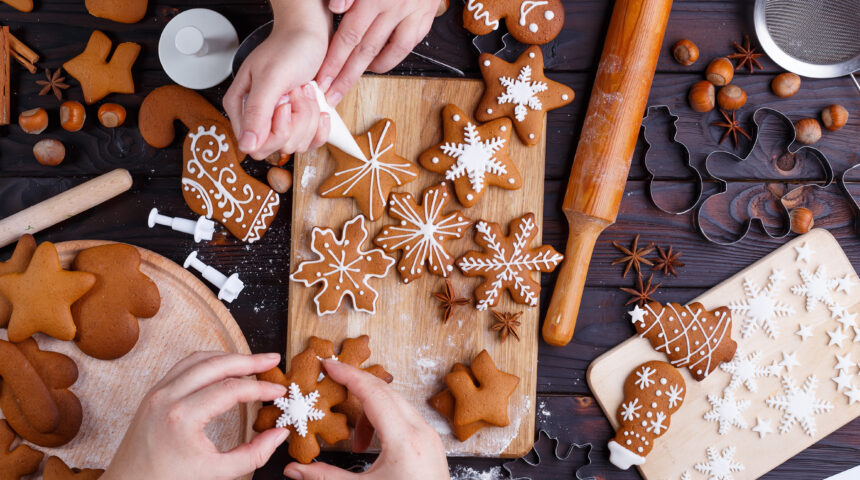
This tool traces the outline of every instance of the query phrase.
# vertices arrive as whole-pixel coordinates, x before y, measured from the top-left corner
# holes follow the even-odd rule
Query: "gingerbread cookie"
[[[22,476],[33,474],[37,472],[42,461],[44,454],[26,445],[20,445],[12,450],[11,446],[15,439],[16,435],[9,427],[5,420],[0,420],[0,480],[19,480]]]
[[[20,11],[25,12],[31,12],[33,9],[34,3],[33,5],[33,0],[0,0],[1,1]]]
[[[87,469],[69,468],[59,457],[53,456],[46,461],[43,473],[43,480],[97,480],[105,471],[101,469]]]
[[[466,5],[463,11],[463,23],[465,28],[475,35],[484,35],[498,29],[500,25],[500,20],[504,19],[509,33],[520,42],[528,44],[545,44],[554,39],[560,32],[564,25],[564,10],[561,0],[466,0]]]
[[[395,261],[379,249],[361,250],[368,236],[364,216],[358,215],[344,225],[341,235],[338,239],[332,229],[316,227],[312,231],[311,248],[317,259],[302,262],[289,279],[300,282],[309,287],[321,282],[322,287],[314,298],[318,316],[331,314],[338,310],[344,298],[349,295],[356,310],[372,314],[376,312],[376,301],[378,294],[368,283],[371,278],[382,278],[387,274]]]
[[[382,216],[389,193],[394,188],[416,180],[419,171],[416,165],[395,153],[396,127],[391,119],[382,119],[363,135],[354,137],[368,159],[358,159],[330,145],[329,149],[338,166],[331,176],[323,182],[318,191],[319,195],[325,198],[333,198],[350,197],[354,198],[359,208],[372,222]]]
[[[504,117],[510,118],[517,133],[523,143],[530,146],[538,144],[545,122],[547,112],[571,103],[575,95],[573,89],[547,78],[544,74],[544,65],[542,52],[539,47],[534,46],[529,48],[513,63],[506,62],[491,54],[485,53],[480,55],[479,64],[486,88],[475,114],[477,121],[485,122]]]
[[[487,186],[492,185],[511,190],[519,189],[522,185],[521,174],[508,154],[512,124],[509,119],[501,119],[482,125],[475,124],[464,112],[454,105],[448,105],[443,110],[443,143],[426,150],[419,158],[420,164],[426,169],[436,173],[444,174],[446,179],[452,182],[459,202],[467,208],[475,205]]]
[[[0,277],[0,294],[6,297],[12,306],[12,313],[8,323],[8,339],[13,342],[21,342],[36,333],[41,332],[58,339],[68,341],[74,338],[76,331],[70,308],[72,304],[90,290],[95,282],[95,276],[88,273],[66,271],[62,269],[57,251],[52,243],[46,242],[37,247],[26,270],[21,273],[11,273]]]
[[[647,303],[644,309],[637,306],[629,313],[631,320],[640,336],[648,339],[654,349],[667,355],[673,366],[680,368],[686,367],[697,381],[702,381],[721,363],[731,361],[737,348],[737,343],[731,339],[732,320],[730,310],[724,306],[709,312],[699,303],[693,303],[685,306],[675,303],[671,303],[664,306],[657,302]]]
[[[471,375],[465,371],[454,371],[445,376],[445,381],[455,400],[454,419],[453,425],[462,427],[480,421],[497,426],[505,426],[509,424],[508,409],[508,401],[510,396],[514,391],[519,383],[519,377],[498,370],[487,351],[483,350],[473,361],[470,366]]]
[[[72,76],[80,82],[85,102],[89,104],[95,103],[111,93],[133,94],[135,90],[131,69],[137,58],[141,49],[139,44],[128,42],[119,44],[111,56],[112,41],[103,33],[95,29],[92,34],[85,49],[82,53],[63,64],[63,68]],[[106,61],[110,54],[110,62]]]
[[[12,255],[8,261],[4,262],[0,262],[0,276],[11,273],[21,273],[25,271],[36,248],[36,243],[33,235],[24,235],[19,240]],[[5,328],[11,315],[12,307],[10,302],[0,293],[0,328]]]
[[[459,426],[454,424],[455,399],[450,390],[446,388],[442,391],[428,400],[429,405],[442,415],[451,425],[455,436],[459,441],[464,442],[480,429],[491,425],[483,421],[478,421],[467,425]],[[457,362],[452,368],[451,372],[466,372],[474,382],[477,382],[468,367]]]
[[[146,13],[148,4],[148,0],[86,0],[85,5],[89,13],[96,17],[107,19],[121,23],[132,24],[142,20]]]
[[[292,358],[290,370],[286,375],[276,368],[257,376],[259,380],[282,384],[288,388],[288,395],[275,400],[275,404],[263,407],[259,413],[253,428],[259,432],[273,427],[289,428],[289,454],[301,463],[310,463],[320,452],[317,435],[330,445],[346,439],[350,436],[345,414],[332,412],[331,408],[340,404],[346,400],[347,394],[345,387],[336,383],[327,376],[322,376],[322,363],[316,351],[311,347]]]
[[[460,239],[473,222],[458,211],[443,215],[450,197],[445,182],[424,190],[422,204],[418,205],[410,193],[392,193],[389,202],[389,214],[400,223],[386,226],[374,240],[375,244],[391,255],[398,250],[404,250],[397,269],[405,284],[423,275],[425,262],[429,267],[429,272],[446,277],[453,270],[454,258],[445,250],[444,243],[450,239]]]
[[[539,232],[532,212],[512,221],[509,228],[510,234],[506,237],[497,223],[477,222],[475,240],[478,245],[484,248],[484,252],[471,251],[467,253],[459,259],[457,265],[466,276],[482,276],[486,280],[475,289],[476,309],[483,310],[498,305],[501,292],[506,288],[515,302],[537,307],[541,285],[531,277],[531,272],[535,271],[547,273],[552,271],[565,258],[552,247],[547,245],[534,248],[530,246]]]
[[[74,361],[63,354],[40,350],[36,341],[30,338],[17,345],[0,339],[0,407],[10,427],[23,439],[43,447],[56,447],[66,444],[76,436],[82,421],[82,409],[80,401],[69,389],[77,380],[78,370]]]
[[[72,313],[77,329],[75,342],[83,352],[95,358],[106,360],[119,358],[129,352],[137,342],[139,334],[138,318],[150,318],[155,316],[160,308],[161,298],[156,284],[140,271],[141,257],[136,247],[123,244],[110,244],[82,250],[74,259],[73,270],[95,274],[96,282],[93,288],[72,306]]]
[[[244,242],[253,243],[260,239],[270,226],[278,212],[280,199],[279,195],[265,184],[247,175],[240,165],[245,156],[240,152],[230,122],[205,99],[194,91],[174,85],[157,88],[146,97],[141,105],[138,124],[144,140],[154,148],[165,148],[173,142],[175,134],[174,121],[179,119],[189,130],[183,149],[183,162],[182,187],[185,201],[194,212],[220,222],[235,236]]]
[[[617,467],[626,470],[631,465],[640,465],[645,462],[645,458],[654,446],[654,440],[664,434],[670,426],[670,418],[681,406],[685,397],[685,383],[679,371],[667,362],[651,361],[642,364],[633,370],[624,383],[624,399],[617,412],[617,419],[621,424],[614,439],[609,442],[610,460]]]
[[[332,358],[346,364],[365,371],[388,383],[393,382],[393,376],[380,365],[372,365],[364,368],[360,366],[372,355],[369,346],[370,338],[366,334],[356,338],[348,338],[343,341],[339,353],[335,354],[332,342],[313,336],[309,340],[309,347],[313,349],[321,359]],[[333,408],[333,411],[346,414],[349,426],[354,428],[363,414],[363,408],[360,401],[355,395],[348,391],[346,400]]]

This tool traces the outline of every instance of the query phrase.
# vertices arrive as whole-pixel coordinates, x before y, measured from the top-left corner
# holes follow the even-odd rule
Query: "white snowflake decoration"
[[[860,389],[856,386],[851,386],[844,394],[847,398],[849,402],[849,405],[853,405],[856,402],[860,402]]]
[[[756,425],[752,429],[752,431],[759,434],[761,440],[764,436],[773,432],[770,419],[763,419],[760,417],[756,417]]]
[[[503,176],[508,171],[504,164],[495,158],[496,154],[505,144],[505,138],[496,137],[483,141],[476,126],[469,121],[464,128],[464,139],[466,143],[447,142],[441,146],[441,150],[447,155],[457,160],[445,174],[447,180],[453,181],[464,176],[468,177],[474,192],[481,192],[484,187],[485,174],[490,173]]]
[[[640,413],[637,412],[643,407],[639,403],[639,398],[633,398],[630,402],[626,403],[622,403],[622,419],[625,421],[630,421],[640,417]]]
[[[724,371],[732,375],[728,388],[733,390],[742,384],[751,392],[757,392],[757,387],[756,378],[766,377],[770,375],[770,368],[757,365],[761,357],[761,352],[755,351],[745,356],[739,349],[731,361],[721,364],[720,368]]]
[[[729,307],[733,314],[743,314],[744,322],[741,328],[742,337],[748,337],[757,327],[761,328],[772,338],[776,338],[778,329],[777,322],[778,317],[786,317],[795,313],[792,307],[781,302],[776,299],[777,289],[785,278],[781,270],[774,269],[769,278],[769,285],[763,289],[748,277],[744,277],[744,289],[747,298],[741,301],[730,302]]]
[[[655,380],[650,377],[655,373],[656,373],[656,369],[645,366],[641,370],[636,372],[637,380],[633,383],[636,385],[642,390],[646,389],[655,383]]]
[[[646,432],[653,432],[655,436],[659,436],[663,431],[668,429],[668,426],[664,424],[664,423],[667,418],[666,413],[658,411],[655,415],[655,419],[650,420],[650,425],[646,428]]]
[[[829,338],[828,346],[836,346],[837,348],[841,348],[843,343],[847,337],[845,330],[840,327],[838,327],[833,330],[826,332]]]
[[[750,400],[737,400],[734,398],[733,391],[726,389],[721,397],[711,394],[706,397],[713,408],[704,415],[704,420],[718,422],[719,426],[718,431],[719,435],[725,435],[729,430],[732,425],[740,429],[747,429],[747,424],[741,413],[748,408],[750,404]]]
[[[835,304],[832,294],[837,285],[838,281],[827,277],[827,270],[825,265],[820,265],[814,275],[808,269],[800,269],[799,273],[803,281],[803,284],[793,285],[791,291],[796,295],[806,297],[806,311],[810,312],[817,306],[819,302],[829,307]]]
[[[832,381],[837,384],[837,392],[841,392],[845,389],[850,388],[852,383],[853,375],[847,373],[847,372],[843,370],[835,377],[831,377]]]
[[[299,386],[294,383],[290,383],[288,397],[281,397],[275,400],[274,404],[280,408],[283,412],[276,422],[276,427],[281,428],[288,426],[292,426],[301,437],[305,437],[308,433],[307,426],[308,422],[312,421],[321,420],[325,415],[325,413],[314,407],[320,396],[319,391],[315,390],[307,395],[303,395]]]
[[[820,400],[815,397],[816,384],[817,380],[815,375],[808,376],[801,390],[795,385],[789,375],[783,375],[782,380],[784,394],[770,397],[765,401],[769,407],[783,410],[783,415],[780,422],[779,433],[784,434],[790,431],[795,423],[799,423],[806,434],[810,436],[815,436],[816,428],[814,415],[829,412],[834,406],[828,401]]]
[[[680,404],[683,400],[682,393],[683,393],[683,389],[680,385],[674,384],[667,390],[668,404],[670,408],[675,408],[676,404]]]
[[[739,472],[744,470],[744,466],[733,458],[736,450],[734,446],[729,446],[718,453],[714,447],[707,447],[708,462],[695,463],[695,469],[701,473],[709,476],[709,480],[733,480],[732,472]]]
[[[545,92],[548,88],[546,82],[535,81],[531,81],[532,69],[527,65],[522,67],[516,79],[512,79],[505,76],[500,77],[499,81],[506,90],[497,98],[498,104],[512,104],[516,105],[514,111],[516,120],[521,122],[524,121],[528,113],[528,109],[538,111],[542,110],[542,104],[536,93]]]
[[[851,359],[850,354],[840,355],[836,354],[835,357],[837,363],[834,368],[837,371],[841,371],[845,370],[846,371],[854,367],[854,363]]]
[[[796,261],[798,263],[804,262],[809,263],[810,257],[816,253],[812,248],[808,246],[808,242],[804,242],[802,246],[794,246],[797,254]]]
[[[842,292],[846,294],[850,294],[854,287],[855,283],[849,274],[845,274],[842,278],[836,279],[836,289],[838,292]]]
[[[801,340],[804,341],[808,338],[813,335],[812,326],[807,324],[799,324],[799,327],[795,334],[801,337]]]

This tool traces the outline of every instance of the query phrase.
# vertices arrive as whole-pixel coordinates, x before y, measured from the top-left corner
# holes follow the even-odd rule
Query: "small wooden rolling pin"
[[[0,220],[0,248],[15,242],[24,234],[34,234],[102,203],[130,189],[132,185],[132,177],[126,169],[116,169],[68,190],[57,195]]]
[[[568,344],[573,335],[589,265],[595,244],[600,233],[615,221],[624,191],[632,157],[637,141],[673,0],[616,0],[583,127],[562,206],[570,227],[565,261],[561,269],[543,327],[543,338],[549,345],[562,346]]]

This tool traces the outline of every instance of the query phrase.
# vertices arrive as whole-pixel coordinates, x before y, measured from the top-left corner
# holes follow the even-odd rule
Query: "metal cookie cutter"
[[[824,189],[833,183],[834,175],[832,166],[824,154],[814,147],[806,146],[792,150],[791,148],[797,140],[796,131],[792,122],[782,112],[766,107],[754,111],[753,120],[755,127],[753,131],[754,139],[748,154],[743,159],[733,153],[721,150],[710,153],[705,160],[705,171],[719,183],[719,192],[708,197],[699,207],[696,217],[697,229],[706,240],[719,245],[732,245],[742,240],[750,231],[754,223],[759,225],[761,231],[771,239],[783,239],[791,233],[789,215],[785,202],[786,197],[794,197],[804,188]],[[779,214],[785,226],[774,233],[768,228],[763,217],[750,211],[755,199],[751,200],[746,209],[742,228],[739,236],[730,241],[721,241],[710,235],[704,225],[703,211],[707,209],[707,205],[728,192],[728,181],[712,173],[711,162],[714,156],[720,155],[732,158],[742,165],[755,155],[757,148],[761,145],[763,117],[774,116],[782,122],[787,130],[792,132],[791,138],[785,147],[785,154],[777,160],[777,163],[783,159],[796,162],[799,154],[809,155],[816,159],[825,177],[822,183],[789,178],[782,179],[762,178],[760,184],[791,183],[803,183],[803,184],[779,195],[777,199]],[[799,165],[795,163],[791,169],[783,169],[787,171],[797,169]],[[740,203],[736,197],[731,203]]]
[[[665,213],[679,215],[687,213],[691,211],[697,206],[703,195],[703,179],[699,170],[692,165],[691,156],[689,150],[685,144],[678,140],[678,134],[677,121],[680,117],[673,114],[667,105],[656,105],[654,106],[649,106],[642,123],[643,133],[643,137],[646,147],[643,163],[648,179],[648,195],[651,202],[656,208]],[[648,138],[648,120],[656,116],[657,112],[661,112],[666,116],[671,119],[673,131],[672,142],[680,146],[682,149],[684,157],[684,166],[694,173],[695,190],[692,197],[693,201],[684,208],[677,210],[664,206],[659,203],[655,194],[655,181],[659,181],[653,170],[649,167],[648,156],[652,146],[652,142]]]
[[[513,480],[530,479],[534,477],[524,476],[519,472],[522,472],[528,475],[530,469],[538,466],[544,462],[541,458],[541,451],[545,452],[551,448],[552,455],[554,456],[554,460],[550,457],[547,461],[559,462],[563,462],[567,460],[576,449],[587,449],[586,454],[586,463],[575,468],[576,478],[580,480],[590,480],[580,476],[580,471],[591,464],[591,456],[592,445],[588,443],[582,445],[574,443],[570,444],[566,451],[562,454],[559,453],[560,441],[554,437],[550,437],[546,431],[540,430],[538,433],[538,438],[529,454],[513,461],[504,463],[502,467]],[[534,457],[534,460],[530,459],[530,455]]]
[[[855,221],[855,234],[860,236],[860,204],[856,198],[851,192],[848,187],[848,175],[855,171],[860,172],[860,162],[844,171],[839,180],[840,187],[848,199],[854,213]]]

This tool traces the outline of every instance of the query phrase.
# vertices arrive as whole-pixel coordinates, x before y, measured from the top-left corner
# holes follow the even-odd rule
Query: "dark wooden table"
[[[267,1],[151,1],[147,18],[137,25],[121,25],[88,16],[81,0],[40,0],[34,13],[22,14],[0,3],[0,21],[43,56],[39,66],[53,69],[81,51],[93,28],[99,28],[116,41],[135,41],[144,46],[134,70],[138,94],[108,97],[130,109],[128,125],[112,131],[97,126],[92,106],[85,130],[73,134],[62,131],[57,124],[58,101],[51,96],[37,96],[37,78],[13,66],[13,117],[25,109],[41,106],[51,111],[53,124],[45,134],[63,140],[69,150],[68,160],[58,168],[41,167],[32,159],[31,148],[36,139],[14,126],[0,128],[0,217],[6,216],[117,166],[134,173],[133,191],[37,235],[39,241],[102,239],[126,242],[148,248],[180,263],[190,251],[200,248],[202,257],[224,272],[238,272],[248,286],[238,300],[229,306],[255,352],[284,352],[288,300],[290,195],[286,195],[280,216],[262,241],[250,247],[220,235],[210,244],[195,245],[190,237],[163,229],[151,230],[144,224],[153,205],[169,215],[191,216],[180,195],[179,180],[181,168],[179,145],[157,151],[145,145],[136,128],[136,113],[144,94],[169,81],[157,62],[157,43],[161,29],[174,14],[192,7],[210,7],[230,17],[242,38],[271,17]],[[695,231],[693,216],[661,214],[648,200],[643,163],[644,147],[636,153],[617,223],[603,234],[596,248],[574,340],[564,349],[541,344],[539,359],[537,425],[563,442],[592,443],[591,465],[579,473],[604,478],[638,478],[635,470],[620,472],[609,464],[605,444],[614,433],[590,393],[584,376],[590,361],[634,333],[622,306],[628,297],[617,289],[632,282],[621,278],[621,266],[609,266],[617,255],[610,241],[629,242],[633,235],[682,250],[685,266],[677,279],[657,277],[663,284],[656,296],[657,300],[686,302],[783,244],[756,232],[735,246],[719,247],[708,243]],[[700,168],[708,152],[718,149],[720,130],[709,125],[718,115],[692,113],[685,100],[688,87],[700,78],[709,59],[731,53],[731,42],[753,33],[751,0],[698,1],[676,0],[649,104],[668,104],[679,117],[679,137],[691,150],[693,164]],[[543,240],[562,251],[568,231],[560,206],[613,2],[606,0],[579,0],[566,2],[566,28],[556,40],[543,48],[550,76],[573,87],[578,95],[574,104],[549,114]],[[852,112],[848,126],[838,133],[826,133],[819,146],[832,162],[837,176],[860,161],[860,97],[848,78],[805,81],[798,95],[785,101],[770,94],[769,81],[781,69],[765,58],[763,72],[737,74],[735,82],[747,90],[750,102],[740,113],[747,126],[754,108],[771,105],[795,119],[817,115],[823,106],[839,102]],[[769,473],[768,478],[820,479],[854,466],[860,457],[860,423],[857,419]],[[419,50],[477,77],[476,55],[471,36],[459,26],[462,2],[454,1],[451,10],[438,20]],[[860,249],[850,202],[837,187],[806,192],[802,200],[816,213],[816,225],[831,230],[856,266],[860,268]],[[672,166],[679,164],[678,149],[667,138],[651,147],[649,159],[669,181],[661,183],[660,193],[678,198],[690,193],[692,184]],[[701,59],[694,67],[685,68],[672,61],[668,46],[685,36],[700,45]],[[576,454],[571,462],[547,462],[533,470],[532,478],[569,478],[585,457]],[[450,76],[446,70],[411,56],[394,71],[398,74]],[[504,460],[451,458],[457,472],[497,470]],[[284,447],[255,478],[278,478],[288,456]],[[325,453],[322,458],[346,467],[373,457]],[[546,308],[554,282],[554,275],[543,275],[542,309]],[[217,105],[228,84],[203,92]],[[250,173],[263,177],[265,170],[261,165],[245,162]],[[74,82],[66,97],[80,100],[81,91]],[[705,193],[714,192],[717,183],[706,176]],[[860,186],[851,184],[856,199],[860,196]],[[714,219],[729,225],[729,214]],[[11,253],[10,247],[0,250],[0,259]],[[774,177],[776,190],[785,187]],[[750,182],[751,178],[735,178],[736,182]]]

